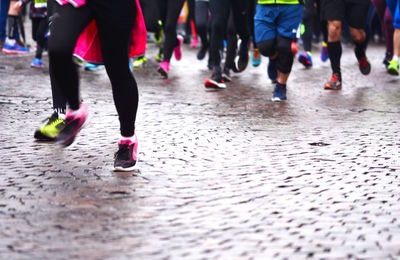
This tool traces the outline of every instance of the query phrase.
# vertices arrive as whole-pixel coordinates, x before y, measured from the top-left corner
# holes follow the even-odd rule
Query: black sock
[[[332,71],[340,77],[338,78],[341,78],[340,59],[341,61],[342,49],[341,42],[339,41],[335,42],[328,42],[328,53],[331,64]]]
[[[355,43],[356,47],[355,48],[355,54],[357,58],[358,59],[359,59],[365,56],[366,55],[365,53],[367,45],[367,40],[363,41],[365,42],[359,43]]]

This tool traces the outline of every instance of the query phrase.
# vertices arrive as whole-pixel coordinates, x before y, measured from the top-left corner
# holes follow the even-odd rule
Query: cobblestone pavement
[[[399,149],[400,90],[399,79],[386,75],[381,61],[384,51],[382,47],[371,46],[368,53],[373,64],[372,74],[366,78],[359,73],[354,55],[349,47],[345,48],[343,60],[344,89],[337,92],[324,91],[322,85],[330,76],[329,63],[322,64],[315,51],[313,69],[305,70],[296,62],[288,87],[288,103],[269,102],[273,86],[266,78],[265,58],[260,68],[249,67],[245,73],[234,75],[234,82],[224,91],[208,91],[203,88],[203,79],[209,75],[204,62],[195,60],[195,51],[185,47],[183,60],[179,63],[172,60],[170,80],[161,80],[156,72],[157,64],[151,60],[146,68],[134,72],[140,88],[140,103],[137,126],[140,143],[140,169],[133,173],[116,174],[111,171],[119,128],[109,83],[104,70],[93,72],[82,71],[82,97],[89,108],[90,122],[78,137],[74,146],[63,149],[54,144],[38,143],[33,140],[33,131],[46,116],[50,115],[51,95],[47,68],[38,71],[28,67],[34,56],[0,56],[0,259],[400,259],[400,160]],[[151,48],[148,55],[154,61],[155,50]]]

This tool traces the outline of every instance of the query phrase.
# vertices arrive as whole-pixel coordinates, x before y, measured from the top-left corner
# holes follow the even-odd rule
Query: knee
[[[328,28],[329,41],[333,42],[335,41],[339,41],[341,32],[341,24],[339,23],[329,23]]]
[[[275,40],[266,40],[268,41],[259,42],[258,41],[257,46],[261,55],[268,57],[269,57],[273,56],[276,52],[276,46]]]
[[[278,59],[277,68],[280,72],[285,73],[290,73],[293,63],[293,55],[291,47],[292,42],[290,38],[287,38],[278,36],[277,39],[277,45]]]
[[[365,41],[366,36],[365,32],[361,29],[351,29],[350,32],[353,40],[357,43],[361,43]]]

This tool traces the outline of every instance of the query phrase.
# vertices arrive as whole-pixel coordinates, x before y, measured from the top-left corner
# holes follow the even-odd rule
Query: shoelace
[[[335,82],[339,80],[338,76],[336,74],[332,74],[331,80],[330,81],[331,83]]]
[[[65,120],[59,118],[50,123],[50,127],[51,125],[52,127],[60,124],[61,123],[65,122],[63,121]]]
[[[131,146],[127,145],[122,145],[118,148],[120,149],[114,154],[114,158],[118,157],[122,157],[120,158],[124,160],[129,160],[129,147]]]

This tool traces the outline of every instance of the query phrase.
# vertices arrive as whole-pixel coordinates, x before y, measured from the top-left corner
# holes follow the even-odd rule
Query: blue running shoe
[[[327,43],[323,42],[322,44],[321,55],[321,60],[324,62],[326,62],[328,59],[329,58],[328,53],[328,48]]]
[[[41,68],[43,67],[43,63],[41,59],[39,58],[35,58],[31,64],[31,67],[34,68]]]
[[[274,84],[275,82],[276,84],[277,78],[277,59],[274,60],[270,59],[269,58],[268,69],[268,76]]]
[[[309,52],[302,52],[304,53],[300,53],[298,58],[299,62],[305,66],[307,68],[313,67],[312,66],[312,60],[311,53]]]
[[[25,54],[29,52],[29,48],[28,48],[21,46],[14,40],[14,43],[10,43],[10,40],[6,40],[3,46],[2,51],[3,53],[8,54]]]
[[[85,66],[85,70],[88,71],[93,71],[97,70],[103,66],[104,65],[90,63],[86,63]]]
[[[273,95],[271,99],[274,102],[278,102],[285,101],[287,100],[286,93],[286,85],[282,85],[278,83],[277,82],[274,90]]]

